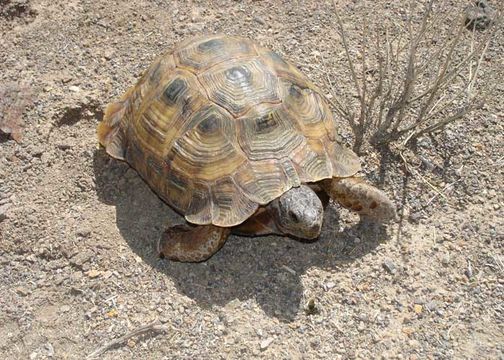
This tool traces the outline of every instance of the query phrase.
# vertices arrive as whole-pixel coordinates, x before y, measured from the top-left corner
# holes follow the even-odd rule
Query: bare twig
[[[109,342],[97,349],[87,356],[87,359],[94,359],[111,349],[124,343],[133,337],[141,335],[152,332],[156,333],[163,332],[167,332],[170,328],[166,325],[162,325],[160,321],[157,319],[152,322],[146,325],[139,327],[128,333],[120,337]]]
[[[374,146],[380,146],[406,138],[402,143],[403,148],[412,140],[422,135],[441,130],[450,124],[464,117],[481,106],[490,86],[480,86],[479,77],[486,51],[497,30],[496,26],[485,34],[477,36],[473,33],[468,45],[464,27],[458,18],[449,26],[445,27],[446,13],[439,12],[443,9],[443,4],[434,0],[428,0],[419,22],[414,21],[413,15],[415,2],[410,0],[409,13],[406,24],[396,23],[381,25],[364,26],[359,48],[359,61],[351,56],[352,43],[346,33],[335,0],[333,2],[336,28],[342,44],[344,57],[348,66],[352,86],[357,95],[335,94],[332,84],[333,104],[342,118],[346,119],[354,134],[354,151],[359,152],[362,146],[368,141]],[[369,41],[377,42],[369,47]]]

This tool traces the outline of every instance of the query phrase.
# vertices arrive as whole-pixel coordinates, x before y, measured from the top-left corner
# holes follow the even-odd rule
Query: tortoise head
[[[304,184],[299,187],[292,188],[279,197],[278,199],[274,200],[272,204],[275,222],[279,230],[285,234],[304,239],[312,239],[317,238],[320,234],[323,218],[323,206],[320,199],[312,189]]]

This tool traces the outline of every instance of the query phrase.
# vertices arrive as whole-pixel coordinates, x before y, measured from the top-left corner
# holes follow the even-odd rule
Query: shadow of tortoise
[[[125,240],[134,252],[153,268],[171,278],[180,292],[196,301],[200,306],[209,308],[215,305],[222,306],[235,299],[245,301],[254,299],[268,316],[277,317],[280,321],[291,322],[302,310],[303,290],[301,278],[309,268],[314,267],[344,270],[349,263],[373,251],[381,241],[388,240],[384,227],[361,222],[343,230],[337,211],[331,205],[327,208],[321,237],[317,241],[307,242],[296,241],[286,237],[273,236],[261,237],[247,237],[231,236],[221,250],[206,262],[200,263],[180,263],[159,259],[156,252],[156,243],[164,228],[169,225],[184,222],[183,218],[166,205],[148,186],[133,169],[123,162],[113,160],[102,150],[95,150],[93,162],[97,193],[101,201],[116,208],[117,227]]]

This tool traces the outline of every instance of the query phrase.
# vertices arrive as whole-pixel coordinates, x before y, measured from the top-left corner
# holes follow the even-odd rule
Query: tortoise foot
[[[218,227],[213,225],[209,225],[191,226],[187,224],[183,224],[168,228],[162,235],[158,243],[158,253],[161,258],[168,258],[172,260],[184,262],[198,262],[205,261],[218,251],[222,247],[231,231],[229,228]]]

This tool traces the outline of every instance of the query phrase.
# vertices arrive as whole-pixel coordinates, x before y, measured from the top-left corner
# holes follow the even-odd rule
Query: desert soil
[[[82,359],[109,342],[156,320],[157,327],[109,348],[98,358],[109,359],[425,359],[496,359],[504,357],[503,294],[503,244],[504,86],[503,36],[494,39],[484,60],[483,77],[501,79],[483,108],[437,134],[423,139],[407,160],[415,171],[408,175],[399,156],[386,157],[370,148],[363,154],[364,176],[384,189],[397,204],[401,220],[383,228],[359,222],[358,216],[331,205],[319,241],[304,243],[281,237],[248,238],[232,236],[220,252],[203,264],[184,264],[158,259],[154,246],[164,226],[181,221],[125,163],[112,160],[96,145],[95,129],[103,114],[104,106],[132,86],[157,53],[194,34],[219,32],[247,36],[281,53],[329,93],[325,80],[345,60],[329,1],[194,1],[0,0],[0,111],[11,119],[22,119],[24,124],[17,135],[0,134],[0,359]],[[383,0],[363,2],[345,0],[337,2],[350,35],[358,35],[363,21],[404,21],[403,4]],[[445,1],[453,16],[459,16],[467,1]],[[352,89],[349,77],[332,79],[342,91]],[[346,124],[340,124],[345,139],[352,140]],[[414,11],[422,11],[418,1]]]

